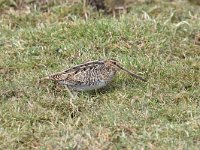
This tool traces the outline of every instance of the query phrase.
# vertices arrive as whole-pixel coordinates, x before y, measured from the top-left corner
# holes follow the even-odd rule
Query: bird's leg
[[[83,8],[84,14],[86,21],[88,19],[87,8],[87,1],[85,0],[83,0]]]
[[[123,9],[123,14],[126,14],[127,13],[127,9],[128,8],[124,7],[123,7],[122,11]]]
[[[68,92],[70,96],[69,102],[73,109],[72,111],[73,113],[77,111],[78,109],[78,108],[73,102],[77,97],[77,93],[74,92],[70,90],[68,86],[65,86],[65,88]]]
[[[116,13],[114,9],[112,9],[112,13],[114,18],[116,18]]]
[[[71,90],[70,90],[68,86],[65,86],[65,88],[69,94],[70,95],[70,99],[75,99],[75,97]]]

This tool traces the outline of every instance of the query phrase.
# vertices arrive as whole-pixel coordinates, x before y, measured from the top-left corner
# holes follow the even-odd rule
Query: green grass
[[[31,11],[26,10],[27,7],[23,6],[14,9],[8,4],[1,5],[0,24],[0,122],[0,149],[71,149],[75,148],[88,149],[165,149],[200,149],[200,108],[199,104],[200,96],[200,46],[194,44],[194,36],[200,29],[200,6],[190,5],[185,1],[155,3],[134,5],[129,13],[116,18],[95,12],[88,8],[90,15],[88,20],[84,20],[84,14],[79,4],[69,5],[65,3],[61,4],[55,1],[48,7],[48,11],[43,11],[38,3],[34,8],[27,0],[27,5]],[[37,84],[40,78],[84,62],[104,58],[114,58],[118,60],[127,68],[146,78],[148,82],[144,83],[134,79],[123,73],[119,73],[109,86],[100,91],[79,93],[78,98],[73,101],[74,107],[70,104],[68,93],[54,87],[54,83]],[[14,5],[17,7],[20,0]]]

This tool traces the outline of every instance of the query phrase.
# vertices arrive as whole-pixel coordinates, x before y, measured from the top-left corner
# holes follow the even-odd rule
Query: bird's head
[[[113,69],[115,71],[122,70],[132,76],[145,82],[146,82],[146,80],[139,76],[131,72],[123,67],[122,66],[117,60],[113,59],[109,59],[104,61],[107,68]]]
[[[117,60],[113,59],[108,59],[104,61],[106,66],[107,67],[115,70],[116,71],[120,70],[120,66],[121,66],[119,62]]]

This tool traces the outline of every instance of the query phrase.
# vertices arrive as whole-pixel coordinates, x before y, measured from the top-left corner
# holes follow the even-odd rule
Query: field
[[[200,145],[200,47],[195,39],[196,34],[200,31],[200,6],[188,3],[186,0],[168,1],[137,2],[131,5],[131,9],[126,14],[122,13],[114,17],[110,14],[93,10],[88,6],[84,8],[81,2],[51,0],[48,4],[43,1],[33,1],[23,0],[8,1],[0,0],[0,149],[130,149],[199,149]],[[148,80],[146,83],[137,80],[124,73],[120,72],[106,88],[96,91],[78,93],[78,97],[70,103],[70,97],[67,92],[50,81],[38,84],[39,79],[53,73],[61,71],[73,66],[87,61],[108,58],[115,58],[125,67]],[[84,17],[87,11],[87,19]]]

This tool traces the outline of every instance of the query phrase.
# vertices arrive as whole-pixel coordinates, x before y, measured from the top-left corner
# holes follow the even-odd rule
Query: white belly
[[[85,85],[79,86],[81,85],[77,86],[68,86],[70,89],[78,91],[88,91],[98,89],[103,87],[107,85],[107,82],[100,82],[99,84],[95,85]]]

